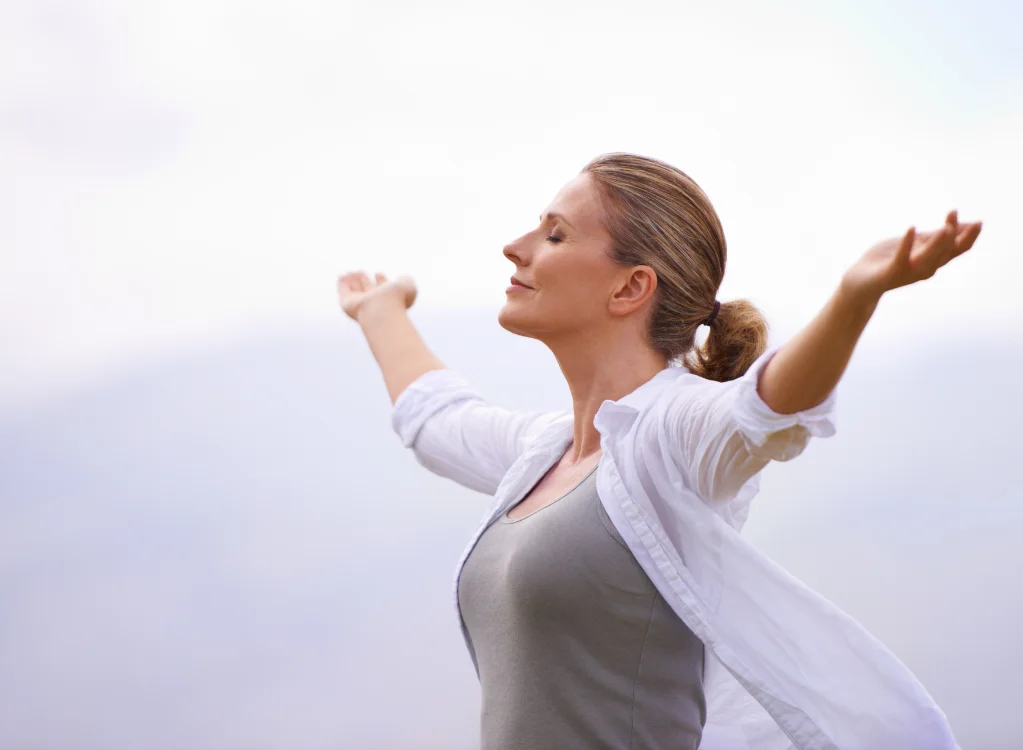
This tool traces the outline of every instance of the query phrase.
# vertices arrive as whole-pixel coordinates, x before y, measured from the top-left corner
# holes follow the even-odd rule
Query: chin
[[[512,333],[532,338],[531,327],[525,317],[521,312],[514,309],[513,305],[506,303],[501,309],[498,314],[498,323],[506,330]]]

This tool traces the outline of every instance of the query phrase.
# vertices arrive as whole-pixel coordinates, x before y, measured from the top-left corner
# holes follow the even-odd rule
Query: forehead
[[[601,231],[599,195],[588,173],[582,173],[567,182],[558,192],[554,198],[544,211],[563,214],[569,223],[579,231],[596,233]]]

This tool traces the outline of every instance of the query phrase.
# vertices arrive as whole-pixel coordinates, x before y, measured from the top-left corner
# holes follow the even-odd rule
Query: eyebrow
[[[571,228],[575,228],[567,219],[564,215],[556,212],[548,212],[547,217],[560,219]],[[541,214],[539,218],[542,224],[544,220],[544,216]]]

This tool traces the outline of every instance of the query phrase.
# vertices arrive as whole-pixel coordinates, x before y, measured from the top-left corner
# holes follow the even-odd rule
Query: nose
[[[517,265],[528,265],[528,250],[524,241],[525,237],[521,237],[504,246],[503,255]]]

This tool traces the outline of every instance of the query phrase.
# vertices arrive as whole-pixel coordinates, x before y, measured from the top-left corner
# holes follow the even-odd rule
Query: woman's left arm
[[[956,211],[951,211],[942,229],[917,235],[912,226],[902,238],[892,238],[877,244],[844,274],[839,287],[819,314],[772,357],[760,374],[757,389],[763,401],[777,413],[789,414],[805,410],[820,404],[837,385],[848,364],[855,346],[884,292],[934,276],[937,270],[972,247],[981,230],[981,222],[958,225]]]
[[[877,244],[844,274],[839,288],[812,322],[784,345],[764,352],[740,378],[730,381],[686,380],[686,386],[668,395],[651,427],[650,440],[642,442],[646,453],[662,456],[682,468],[691,486],[712,503],[731,503],[744,484],[772,460],[788,461],[802,453],[812,436],[825,437],[835,434],[836,388],[857,342],[884,292],[934,275],[936,270],[971,247],[980,232],[980,222],[958,228],[954,210],[942,230],[919,235],[911,228],[902,238],[893,238]],[[658,444],[662,451],[648,450]]]

